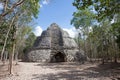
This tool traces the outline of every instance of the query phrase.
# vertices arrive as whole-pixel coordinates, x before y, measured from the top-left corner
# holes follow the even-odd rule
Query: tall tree
[[[0,15],[0,22],[1,20],[0,24],[3,24],[1,23],[6,22],[10,24],[7,32],[6,35],[11,34],[10,32],[11,32],[15,33],[11,36],[9,36],[10,39],[11,37],[11,41],[12,41],[12,37],[14,39],[16,36],[16,30],[17,30],[16,28],[19,27],[28,25],[29,22],[32,21],[33,17],[37,18],[37,15],[39,11],[39,0],[28,0],[30,1],[26,0],[8,0],[4,1],[2,0],[0,3],[2,3],[4,7],[2,13]],[[9,51],[10,55],[13,55],[15,51],[14,52],[15,48],[15,44],[16,46],[15,40],[13,40],[15,41],[10,43],[13,44],[9,47],[10,49]],[[4,44],[1,55],[4,53],[5,48],[8,41],[7,41],[8,39],[8,36],[6,36]],[[11,74],[12,60],[13,56],[9,57],[10,59],[10,72]],[[11,29],[14,28],[14,25],[15,26],[15,30]],[[12,20],[13,18],[14,20],[14,21]],[[12,46],[14,47],[11,47]]]
[[[93,6],[95,10],[97,13],[97,18],[100,22],[103,18],[106,18],[113,19],[114,15],[120,13],[120,8],[119,10],[120,6],[120,0],[74,0],[73,5],[79,10],[84,10],[86,8],[90,8],[88,7]]]
[[[90,41],[86,44],[88,45],[89,42],[93,44],[90,44],[96,46],[96,49],[95,49],[95,47],[92,49],[94,54],[95,53],[96,53],[96,50],[99,51],[100,51],[101,54],[100,54],[103,59],[103,64],[104,62],[104,58],[110,54],[110,52],[108,52],[112,49],[110,49],[113,45],[111,44],[115,43],[113,44],[119,43],[119,24],[120,22],[115,20],[119,20],[120,19],[116,18],[120,13],[120,9],[118,8],[120,8],[119,4],[120,6],[120,1],[118,0],[104,0],[106,1],[102,0],[74,0],[73,5],[74,6],[77,8],[77,11],[73,13],[73,18],[72,23],[75,27],[80,28],[82,23],[82,28],[83,27],[86,27],[83,24],[85,24],[87,28],[87,30],[85,31],[85,29],[83,30],[88,34],[86,40]],[[90,23],[92,22],[94,24],[90,25],[93,26],[95,24],[97,24],[97,27],[95,28],[96,27],[91,27],[92,28],[92,32],[87,31],[91,28],[89,27],[91,26],[86,24]],[[86,13],[82,14],[85,10],[90,10],[91,13],[87,14]],[[110,30],[111,26],[111,21],[113,22],[112,26],[114,26],[113,29],[113,31]],[[117,53],[113,51],[115,53],[111,53],[116,55]],[[116,51],[115,46],[117,45],[114,45],[114,48]],[[96,30],[98,31],[96,33],[95,29]],[[113,32],[115,33],[113,36]],[[115,37],[114,38],[114,39],[111,38]],[[91,16],[89,15],[92,14]],[[105,22],[108,21],[110,22]],[[115,41],[116,38],[116,42]],[[94,49],[95,51],[94,53]],[[116,26],[118,27],[115,27]],[[95,41],[96,40],[98,41]]]
[[[71,24],[75,26],[75,28],[81,30],[79,31],[83,32],[78,34],[82,34],[84,41],[84,50],[86,54],[87,52],[86,53],[87,50],[85,49],[89,49],[85,47],[87,47],[86,44],[86,39],[90,31],[90,28],[94,21],[95,21],[94,18],[96,15],[90,11],[91,10],[86,8],[85,10],[78,10],[75,12],[73,14],[74,17],[73,18],[71,21]],[[89,40],[88,39],[88,41],[89,41]]]

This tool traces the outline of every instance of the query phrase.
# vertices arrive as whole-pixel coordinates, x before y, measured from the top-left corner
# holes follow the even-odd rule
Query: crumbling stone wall
[[[74,40],[73,38],[72,40],[71,36],[70,38],[67,32],[62,30],[56,23],[54,23],[49,26],[51,27],[48,27],[48,29],[42,32],[41,36],[38,37],[35,42],[30,52],[27,53],[28,59],[28,61],[44,62],[56,62],[65,61],[69,62],[78,61],[78,62],[83,61],[87,58],[86,57],[84,54],[84,51],[78,49],[78,46]]]

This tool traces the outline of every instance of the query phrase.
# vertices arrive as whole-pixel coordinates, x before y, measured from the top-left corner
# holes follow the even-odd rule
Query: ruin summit
[[[60,28],[56,23],[54,23],[50,25],[47,29],[48,30],[43,31],[41,35],[42,36],[37,37],[37,38],[34,43],[33,47],[31,48],[29,52],[27,52],[26,58],[27,56],[27,61],[38,62],[73,62],[77,61],[79,62],[85,60],[86,58],[84,54],[84,51],[78,49],[78,45],[76,43],[73,38],[69,37],[68,33]]]

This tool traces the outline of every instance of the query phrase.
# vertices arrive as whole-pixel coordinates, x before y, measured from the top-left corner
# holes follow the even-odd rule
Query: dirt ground
[[[103,65],[97,64],[98,63],[94,64],[87,63],[80,65],[82,64],[76,63],[65,63],[67,62],[61,63],[31,63],[23,62],[19,62],[19,65],[13,65],[13,74],[11,75],[9,75],[8,71],[8,67],[7,65],[3,66],[4,65],[0,64],[0,80],[120,80],[120,64],[115,64],[111,63]]]

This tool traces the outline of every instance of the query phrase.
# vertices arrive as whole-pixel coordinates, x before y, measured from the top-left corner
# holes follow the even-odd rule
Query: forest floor
[[[13,65],[13,74],[11,75],[9,75],[8,71],[8,67],[7,63],[4,67],[1,63],[0,66],[0,80],[120,80],[120,64],[109,63],[104,65],[101,65],[97,63],[92,64],[90,63],[81,64],[77,63],[66,63],[68,62],[60,63],[33,63],[23,62],[19,62],[18,65]]]

